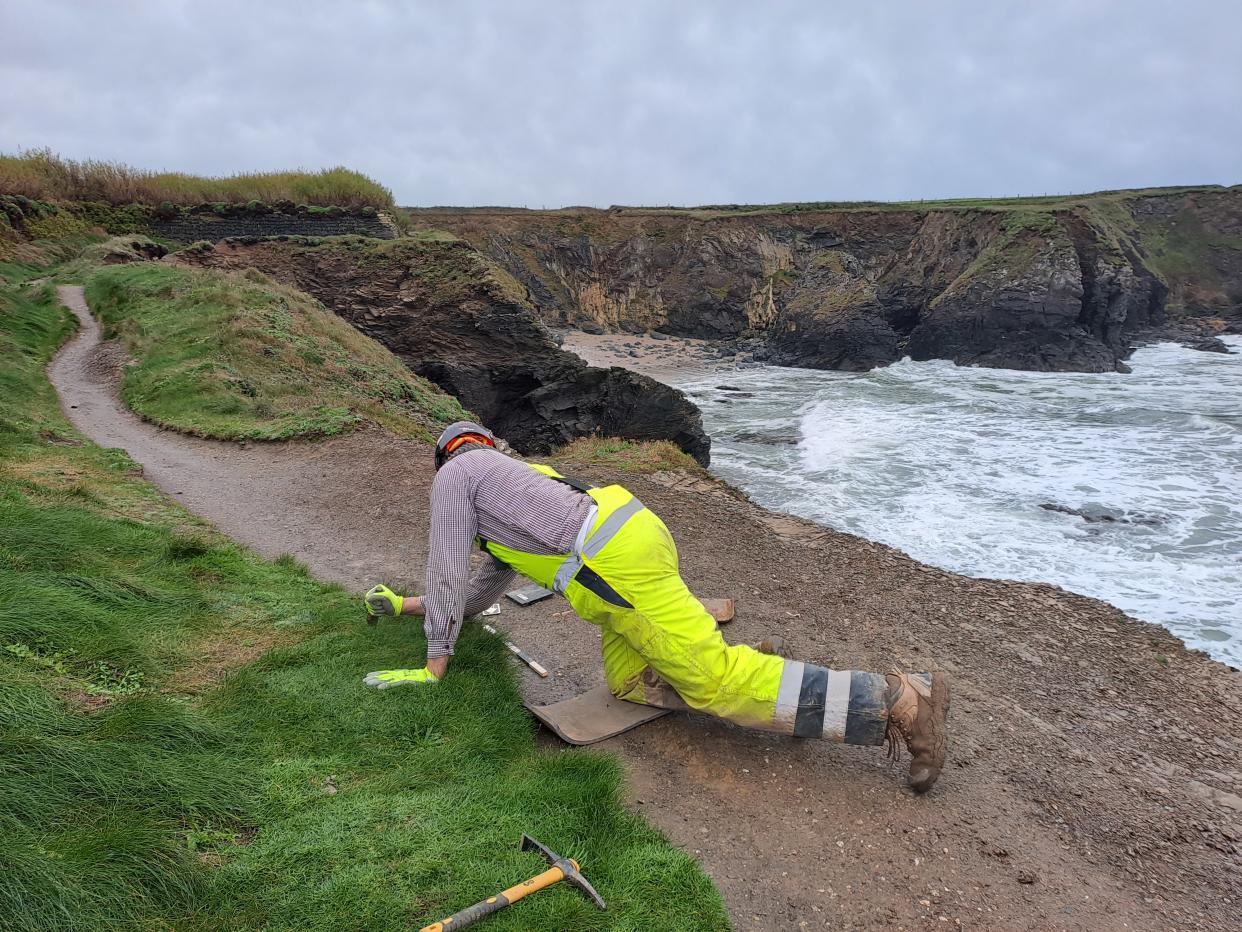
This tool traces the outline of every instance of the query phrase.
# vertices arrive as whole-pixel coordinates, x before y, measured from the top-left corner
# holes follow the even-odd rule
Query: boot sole
[[[909,782],[912,789],[917,793],[925,793],[935,784],[942,770],[947,753],[947,717],[951,696],[951,679],[947,673],[933,673],[929,703],[932,714],[929,726],[933,743],[932,760],[925,765],[919,767],[917,773],[912,765]]]

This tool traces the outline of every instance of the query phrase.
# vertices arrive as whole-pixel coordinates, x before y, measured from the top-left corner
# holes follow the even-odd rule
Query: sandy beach
[[[595,335],[576,330],[567,330],[560,333],[564,340],[563,348],[579,356],[590,365],[602,367],[621,367],[644,374],[667,384],[678,385],[697,375],[712,372],[729,372],[748,362],[748,356],[722,356],[720,344],[712,341],[660,335],[613,333]]]

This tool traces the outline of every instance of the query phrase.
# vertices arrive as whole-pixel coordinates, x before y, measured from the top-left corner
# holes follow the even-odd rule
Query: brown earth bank
[[[1225,351],[1213,333],[1242,327],[1242,187],[1108,192],[1075,198],[892,205],[843,204],[685,209],[612,208],[608,210],[406,209],[413,228],[447,230],[473,243],[520,281],[549,324],[598,330],[659,331],[675,335],[744,342],[742,347],[773,363],[860,371],[904,357],[950,359],[958,363],[1035,370],[1124,371],[1124,360],[1137,340],[1168,336],[1208,350]]]
[[[632,805],[700,860],[720,887],[739,929],[1236,929],[1242,891],[1242,675],[1185,647],[1170,634],[1095,601],[1050,586],[970,579],[927,567],[890,548],[765,511],[703,473],[617,474],[597,464],[560,463],[563,471],[599,482],[621,481],[666,520],[682,548],[682,571],[696,593],[737,597],[739,617],[724,633],[739,643],[782,634],[794,657],[833,667],[941,669],[955,676],[949,766],[932,794],[915,798],[876,749],[779,738],[702,717],[671,715],[605,744],[627,764]],[[359,590],[380,579],[406,591],[420,591],[427,530],[425,503],[433,474],[429,448],[371,430],[318,443],[226,444],[184,437],[143,424],[121,407],[113,391],[120,354],[98,347],[79,290],[64,293],[87,327],[50,369],[69,418],[97,443],[126,448],[158,486],[268,557],[291,552],[320,576]],[[540,701],[574,694],[601,681],[598,634],[557,598],[521,609],[506,602],[496,624],[554,672],[547,681],[522,671],[527,694]],[[412,634],[410,654],[391,658],[395,667],[421,663]]]
[[[406,238],[393,241],[347,238],[297,242],[288,238],[208,242],[173,255],[173,261],[214,269],[255,269],[313,295],[359,330],[383,344],[417,373],[440,385],[524,453],[543,453],[576,437],[598,433],[638,440],[670,439],[701,463],[707,464],[711,447],[697,409],[680,391],[631,371],[589,367],[576,356],[562,350],[515,280],[468,244],[448,238]]]

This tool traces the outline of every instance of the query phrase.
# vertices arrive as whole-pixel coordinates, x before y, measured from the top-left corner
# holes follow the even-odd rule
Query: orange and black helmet
[[[437,441],[435,449],[435,467],[438,471],[444,464],[452,453],[469,442],[495,448],[495,439],[492,433],[480,424],[467,421],[458,421],[448,426],[442,433]]]

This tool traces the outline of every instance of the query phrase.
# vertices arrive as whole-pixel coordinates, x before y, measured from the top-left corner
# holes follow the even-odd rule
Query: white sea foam
[[[1051,582],[1110,602],[1137,617],[1163,624],[1189,644],[1239,668],[1242,663],[1242,338],[1229,337],[1235,355],[1203,353],[1167,343],[1136,351],[1131,375],[1043,373],[957,367],[947,362],[903,363],[861,374],[766,368],[714,375],[683,385],[702,408],[713,442],[713,469],[766,505],[901,548],[919,560],[969,575]],[[1076,510],[1097,520],[1048,508]]]

